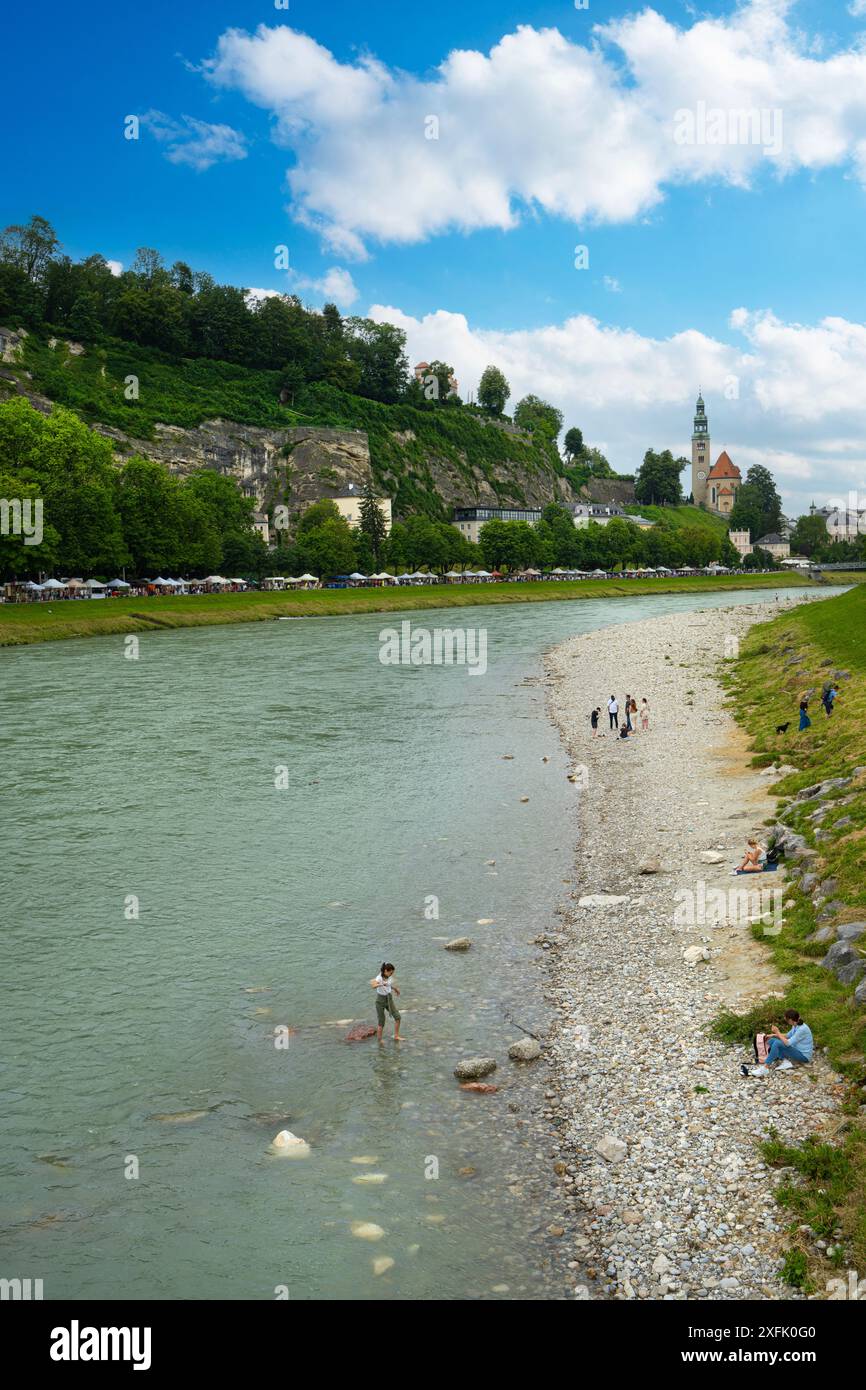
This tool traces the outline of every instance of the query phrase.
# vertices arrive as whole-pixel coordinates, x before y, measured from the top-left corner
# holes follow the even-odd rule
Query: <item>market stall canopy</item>
[[[43,589],[56,590],[63,590],[68,586],[51,577],[42,586]]]
[[[85,587],[91,590],[100,590],[105,589],[106,585],[94,579],[90,579],[86,582]]]
[[[127,589],[131,586],[123,580],[119,579],[114,579],[108,583],[105,587],[109,589]]]

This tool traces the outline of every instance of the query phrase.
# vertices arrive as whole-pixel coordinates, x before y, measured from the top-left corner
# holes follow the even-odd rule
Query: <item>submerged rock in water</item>
[[[385,1234],[384,1228],[375,1223],[356,1220],[351,1223],[351,1232],[353,1236],[370,1241],[377,1241],[383,1238]]]
[[[195,1110],[183,1112],[155,1114],[151,1118],[157,1121],[165,1123],[189,1123],[203,1118],[208,1115],[209,1111],[205,1110]]]
[[[353,1156],[350,1160],[351,1163],[362,1165],[371,1165],[377,1162],[377,1156]]]
[[[496,1070],[497,1064],[494,1058],[486,1058],[476,1057],[461,1060],[454,1069],[454,1075],[459,1080],[473,1080],[487,1075]]]
[[[469,950],[472,944],[470,938],[466,937],[459,937],[445,943],[444,948],[446,950],[456,952],[464,952]]]
[[[272,1151],[286,1157],[305,1157],[310,1155],[310,1148],[306,1141],[295,1135],[290,1130],[284,1129],[277,1134],[271,1144]]]
[[[510,1045],[508,1051],[509,1058],[514,1061],[532,1062],[541,1056],[541,1045],[535,1038],[527,1037],[519,1040]]]
[[[386,1273],[394,1266],[395,1262],[393,1258],[385,1256],[374,1259],[372,1264],[374,1276],[380,1276]]]
[[[373,1172],[355,1176],[352,1180],[354,1184],[369,1185],[376,1185],[384,1183],[387,1179],[388,1175],[384,1173]]]
[[[349,1042],[363,1040],[375,1035],[377,1030],[374,1025],[358,1023],[352,1027],[346,1035],[344,1040]]]
[[[497,1085],[476,1081],[460,1083],[460,1090],[486,1094],[493,1094],[498,1092],[499,1088]]]

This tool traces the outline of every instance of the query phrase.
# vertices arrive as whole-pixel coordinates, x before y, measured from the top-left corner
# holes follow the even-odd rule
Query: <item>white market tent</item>
[[[52,577],[41,586],[44,590],[58,591],[59,590],[64,590],[68,587]]]
[[[84,586],[91,591],[104,590],[106,585],[94,579],[89,579]]]
[[[301,582],[319,582],[317,577],[307,572],[299,577]]]
[[[128,589],[131,585],[120,579],[114,579],[108,583],[105,587],[111,590]]]

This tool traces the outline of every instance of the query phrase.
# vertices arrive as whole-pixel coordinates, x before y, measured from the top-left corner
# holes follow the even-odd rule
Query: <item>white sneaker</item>
[[[783,1059],[778,1065],[778,1070],[780,1071],[793,1070],[793,1063],[787,1059]]]
[[[750,1076],[767,1076],[769,1073],[769,1068],[765,1065],[759,1065],[751,1069]]]

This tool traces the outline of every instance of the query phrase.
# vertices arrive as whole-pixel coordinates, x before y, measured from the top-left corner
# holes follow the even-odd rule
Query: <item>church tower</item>
[[[706,505],[708,496],[707,477],[710,470],[710,439],[707,418],[703,399],[700,393],[697,399],[692,438],[692,492],[695,506]]]

